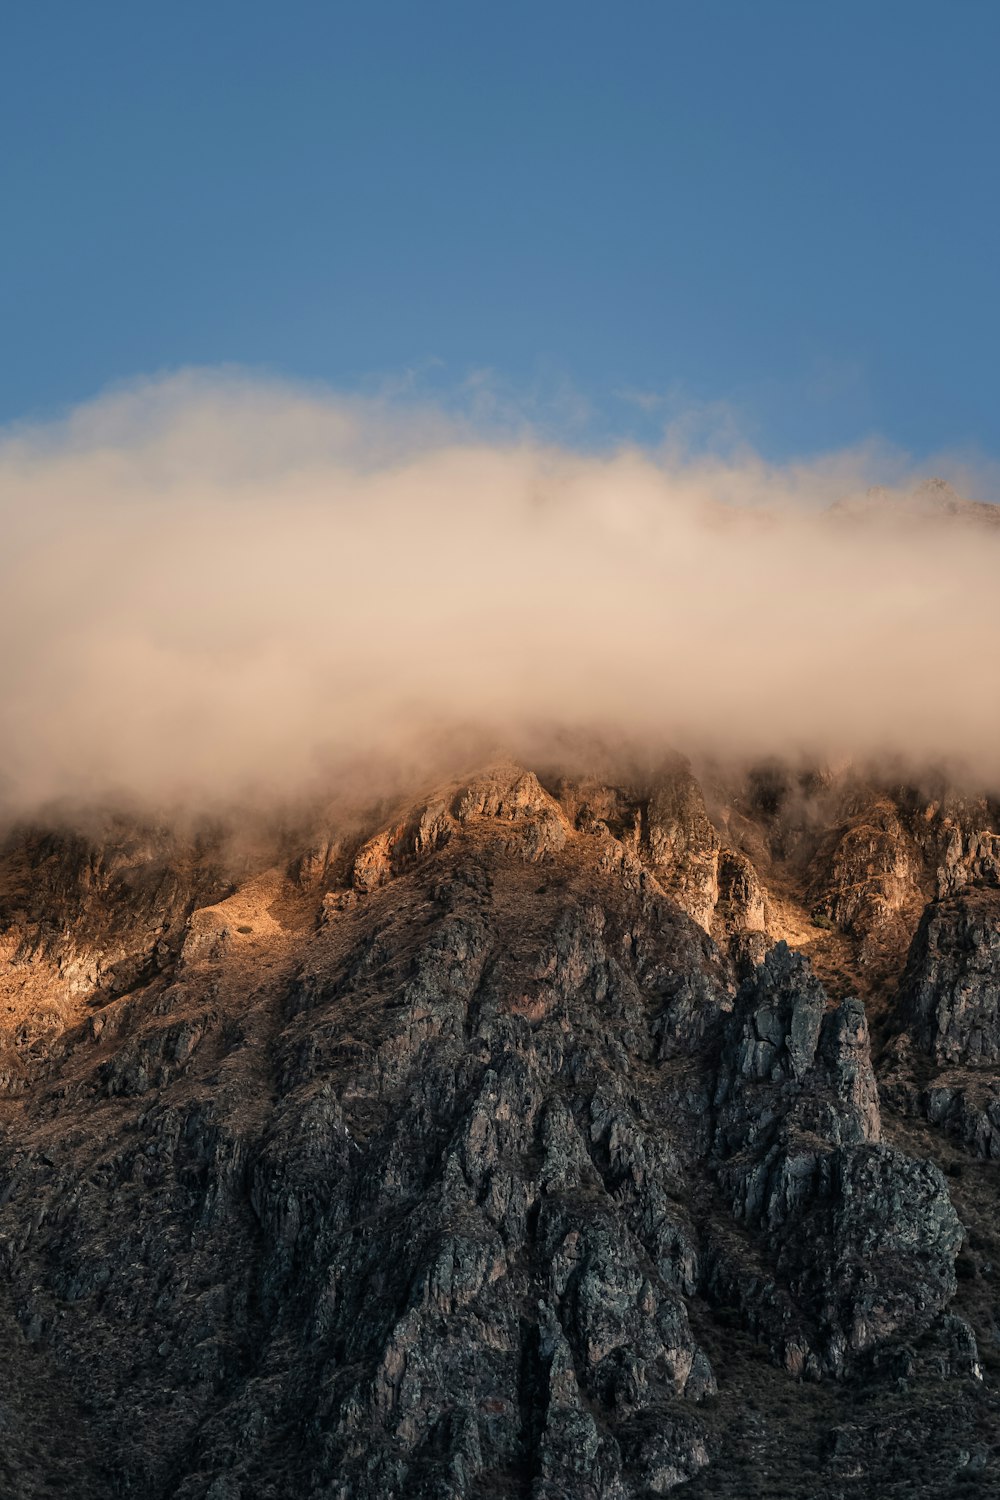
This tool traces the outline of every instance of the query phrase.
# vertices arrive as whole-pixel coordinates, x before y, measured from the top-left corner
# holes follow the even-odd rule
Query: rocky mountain
[[[0,856],[0,1331],[6,1376],[0,1396],[0,1491],[29,1500],[58,1495],[156,1500],[544,1500],[684,1496],[904,1497],[1000,1492],[1000,808],[988,799],[861,776],[765,767],[699,774],[675,757],[650,774],[591,779],[504,763],[348,826],[331,821],[242,840],[231,826],[165,828],[122,817],[9,829]]]
[[[995,530],[1000,524],[1000,506],[994,503],[971,500],[961,495],[945,479],[932,477],[922,481],[910,490],[893,492],[882,486],[871,487],[864,496],[835,502],[831,508],[831,515],[837,518],[849,517],[855,521],[894,514],[898,518],[905,517],[909,523],[934,522]]]

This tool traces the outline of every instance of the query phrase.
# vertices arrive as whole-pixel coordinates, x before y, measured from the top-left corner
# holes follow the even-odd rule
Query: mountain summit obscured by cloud
[[[947,759],[998,785],[1000,730],[997,510],[907,475],[880,489],[872,459],[851,453],[779,468],[754,457],[688,460],[671,450],[580,453],[525,437],[487,436],[443,411],[363,401],[224,375],[183,375],[108,396],[52,424],[7,431],[0,442],[3,519],[2,595],[7,647],[0,669],[0,755],[4,801],[21,810],[53,797],[217,798],[250,792],[287,794],[329,785],[346,766],[404,763],[428,743],[473,737],[514,745],[528,735],[590,731],[714,754],[900,755],[914,765]]]

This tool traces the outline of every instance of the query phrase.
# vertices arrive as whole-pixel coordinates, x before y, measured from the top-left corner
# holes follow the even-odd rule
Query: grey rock
[[[902,982],[898,1006],[900,1020],[918,1047],[942,1064],[990,1064],[1000,1062],[1000,892],[992,889],[968,889],[961,894],[929,905],[920,921]]]
[[[990,1295],[987,1250],[972,1236],[969,1279],[955,1281],[961,1229],[942,1174],[903,1133],[958,1142],[972,1079],[955,1086],[904,1031],[881,1108],[862,998],[820,981],[831,954],[817,943],[817,968],[754,925],[801,872],[766,861],[815,853],[806,819],[791,827],[796,778],[784,777],[770,813],[751,797],[729,811],[724,843],[689,768],[676,763],[645,783],[568,782],[504,763],[412,807],[388,809],[346,832],[310,818],[298,852],[283,833],[264,873],[224,858],[224,838],[116,834],[110,842],[18,836],[0,861],[11,996],[39,992],[52,1007],[24,1006],[1,1038],[10,1091],[0,1102],[0,1334],[11,1377],[3,1393],[5,1483],[11,1495],[240,1500],[470,1500],[491,1494],[631,1500],[661,1494],[843,1494],[855,1471],[895,1496],[895,1464],[919,1455],[931,1485],[972,1465],[994,1412],[982,1311]],[[989,1484],[997,1468],[989,1450],[976,1472]]]

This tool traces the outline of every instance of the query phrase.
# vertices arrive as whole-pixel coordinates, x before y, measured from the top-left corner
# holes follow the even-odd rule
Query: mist
[[[0,797],[8,810],[27,812],[55,799],[119,797],[207,806],[220,799],[328,794],[341,782],[385,778],[503,748],[513,753],[594,738],[722,757],[897,758],[914,767],[951,764],[991,788],[1000,787],[999,510],[968,502],[868,450],[776,467],[750,453],[714,458],[663,447],[586,453],[427,407],[343,397],[230,375],[175,375],[104,397],[59,420],[0,433],[4,650],[0,666]]]

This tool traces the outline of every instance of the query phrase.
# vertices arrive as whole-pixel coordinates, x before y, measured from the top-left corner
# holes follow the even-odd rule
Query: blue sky
[[[0,36],[0,422],[49,414],[132,377],[190,365],[239,364],[349,390],[389,388],[449,400],[483,389],[530,410],[543,425],[580,443],[654,434],[682,416],[708,442],[734,429],[776,460],[880,437],[918,456],[956,448],[1000,456],[997,416],[1000,235],[1000,5],[994,0],[574,0],[408,0],[329,3],[187,0],[151,4],[37,0],[5,7]]]

